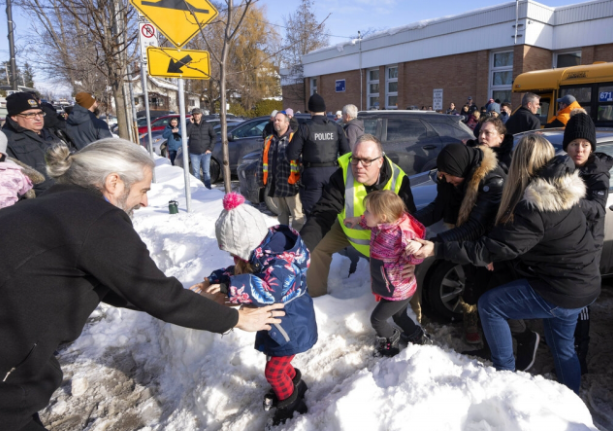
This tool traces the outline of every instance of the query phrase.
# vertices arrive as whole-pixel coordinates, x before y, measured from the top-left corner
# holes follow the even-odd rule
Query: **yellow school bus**
[[[532,92],[541,96],[541,111],[539,115],[543,125],[550,121],[556,114],[558,110],[557,99],[569,94],[574,96],[579,104],[585,109],[592,118],[597,126],[613,126],[613,62],[598,62],[590,65],[576,66],[563,68],[543,70],[524,73],[516,77],[513,83],[513,92],[518,93]]]

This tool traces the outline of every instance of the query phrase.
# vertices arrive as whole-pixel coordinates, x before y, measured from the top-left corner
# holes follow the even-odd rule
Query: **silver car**
[[[461,319],[460,299],[465,285],[465,277],[462,265],[457,264],[447,261],[428,258],[421,264],[417,266],[416,274],[418,285],[421,289],[422,301],[426,302],[437,314],[450,319]],[[436,188],[437,172],[436,169],[414,175],[410,177],[413,196],[417,209],[423,208],[435,199],[437,192]],[[607,202],[607,212],[605,222],[605,237],[601,265],[601,275],[606,276],[613,275],[613,181],[612,179]],[[613,128],[597,128],[597,151],[613,156]],[[552,144],[558,153],[563,153],[562,148],[564,129],[560,128],[544,129],[540,131]],[[438,223],[428,228],[428,234],[431,238],[446,228],[442,223]],[[526,134],[531,132],[515,134],[515,145]]]

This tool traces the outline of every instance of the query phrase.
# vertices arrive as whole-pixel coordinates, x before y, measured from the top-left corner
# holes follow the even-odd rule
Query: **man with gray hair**
[[[348,140],[351,149],[352,151],[358,138],[364,134],[364,124],[362,120],[357,119],[358,113],[358,108],[352,104],[348,104],[343,107],[342,112],[342,117],[344,125],[344,130]]]
[[[536,114],[538,113],[540,106],[540,97],[536,94],[528,92],[522,97],[522,105],[514,114],[510,116],[505,125],[508,133],[512,135],[526,131],[541,129],[541,123],[539,118]]]
[[[57,181],[43,196],[0,210],[0,217],[0,304],[2,353],[0,360],[0,423],[3,431],[46,430],[36,413],[48,405],[51,395],[62,384],[63,374],[54,353],[61,344],[75,340],[80,334],[90,315],[101,301],[116,306],[140,310],[166,322],[194,329],[223,333],[234,327],[249,331],[269,329],[285,313],[274,306],[237,310],[225,307],[218,296],[202,296],[187,289],[174,277],[166,277],[151,258],[146,246],[135,231],[128,215],[140,207],[148,205],[147,194],[150,188],[154,163],[140,147],[124,140],[110,138],[94,143],[71,155],[64,143],[52,147],[47,154],[48,174]]]

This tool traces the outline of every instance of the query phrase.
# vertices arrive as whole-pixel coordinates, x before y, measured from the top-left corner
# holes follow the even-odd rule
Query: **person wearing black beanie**
[[[316,203],[320,200],[324,188],[329,182],[331,176],[338,168],[338,158],[351,151],[347,138],[341,126],[326,116],[326,103],[321,95],[314,93],[308,100],[308,109],[311,114],[311,119],[300,125],[287,147],[286,152],[287,161],[297,160],[301,158],[304,169],[301,175],[301,188],[300,195],[304,213],[308,218]]]
[[[441,221],[454,227],[438,234],[434,241],[443,242],[473,240],[485,235],[493,226],[501,197],[506,174],[499,166],[494,151],[486,146],[471,147],[459,143],[446,145],[437,157],[438,176],[437,195],[434,201],[416,213],[415,218],[427,227]],[[465,340],[470,344],[480,344],[481,338],[478,327],[477,301],[488,285],[490,274],[486,269],[467,265],[464,269],[466,276],[466,287],[463,295],[464,331]]]
[[[597,257],[600,261],[604,239],[604,229],[607,200],[609,193],[610,170],[613,166],[613,158],[601,152],[596,152],[596,130],[592,119],[582,110],[573,110],[564,132],[563,148],[579,170],[579,175],[586,186],[586,196],[580,202],[580,206],[586,218],[587,223],[599,251]],[[579,315],[575,332],[575,346],[579,360],[582,374],[587,373],[587,357],[590,339],[589,335],[590,319],[589,307],[585,307]]]

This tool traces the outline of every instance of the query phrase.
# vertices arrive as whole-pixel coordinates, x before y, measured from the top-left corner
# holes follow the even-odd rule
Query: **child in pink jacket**
[[[23,172],[21,167],[12,161],[7,159],[7,155],[6,151],[7,145],[7,139],[5,134],[0,131],[0,209],[13,205],[18,201],[20,196],[25,195],[33,186],[31,181]]]
[[[416,280],[414,275],[405,278],[402,273],[406,265],[416,265],[424,260],[415,258],[412,254],[420,248],[421,244],[413,240],[417,238],[424,239],[426,230],[424,226],[406,212],[406,208],[401,198],[391,191],[376,191],[368,194],[364,201],[366,210],[362,218],[349,218],[344,221],[349,225],[359,224],[366,229],[371,229],[370,252],[370,263],[372,290],[378,302],[371,316],[371,323],[377,334],[376,347],[378,354],[382,356],[393,356],[399,352],[400,331],[386,321],[391,317],[402,330],[407,340],[416,344],[431,344],[430,340],[421,327],[415,324],[406,312],[410,300],[416,291]]]

